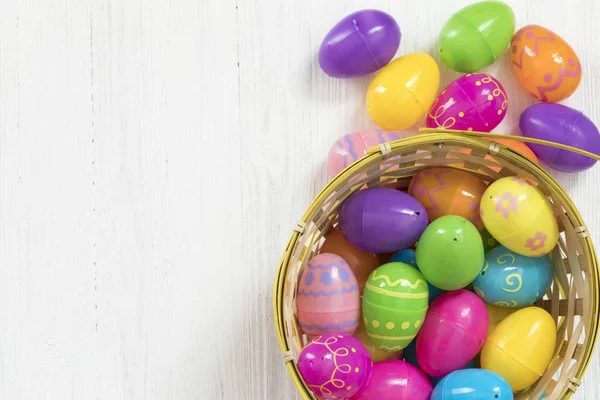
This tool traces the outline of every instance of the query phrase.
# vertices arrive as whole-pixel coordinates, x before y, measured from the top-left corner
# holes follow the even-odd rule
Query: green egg
[[[442,62],[449,68],[455,71],[468,73],[478,71],[490,65],[497,60],[508,47],[515,31],[515,14],[509,5],[499,1],[481,1],[465,7],[453,14],[443,27],[439,39],[439,52]]]
[[[444,290],[457,290],[467,286],[479,275],[484,263],[484,248],[482,238],[476,227],[469,221],[463,217],[452,215],[446,215],[432,222],[424,231],[417,245],[416,254],[416,262],[421,272],[430,284]]]
[[[416,336],[424,320],[428,305],[429,292],[427,282],[421,273],[415,268],[407,264],[399,262],[392,262],[381,266],[371,273],[367,281],[362,299],[362,310],[363,320],[367,333],[371,340],[379,349],[390,352],[395,352],[405,348]]]

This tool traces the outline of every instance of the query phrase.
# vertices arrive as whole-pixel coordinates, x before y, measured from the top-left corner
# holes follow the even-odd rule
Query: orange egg
[[[425,169],[414,176],[409,187],[409,194],[419,201],[426,208],[430,223],[431,222],[445,215],[456,215],[470,220],[480,232],[484,228],[479,213],[479,205],[482,195],[487,187],[484,181],[465,171],[451,168],[438,168]]]
[[[539,164],[539,160],[533,151],[524,143],[517,140],[501,138],[485,138],[487,139],[501,144],[519,153],[527,158],[536,164]],[[471,153],[470,149],[463,148],[457,151],[467,154]],[[498,172],[502,169],[499,167],[492,167],[488,167],[495,172]],[[492,158],[489,154],[484,157],[488,160],[492,160]]]
[[[335,254],[341,257],[347,262],[354,273],[358,283],[360,293],[362,293],[366,282],[369,276],[380,264],[379,258],[375,254],[365,251],[354,246],[349,243],[343,234],[340,229],[334,229],[325,235],[325,241],[321,248],[320,253],[330,253]]]
[[[558,102],[570,96],[576,89],[580,83],[582,71],[580,61],[571,46],[555,33],[539,25],[527,25],[517,31],[513,37],[510,50],[512,64],[517,78],[524,89],[537,99],[544,102]]]

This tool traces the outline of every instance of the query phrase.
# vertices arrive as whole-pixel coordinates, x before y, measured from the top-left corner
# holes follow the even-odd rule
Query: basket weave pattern
[[[383,144],[370,150],[367,155],[350,166],[329,183],[314,200],[296,227],[281,259],[275,284],[274,303],[276,327],[284,361],[303,398],[315,399],[300,377],[295,364],[306,340],[297,324],[295,316],[295,297],[298,279],[311,257],[318,253],[324,236],[337,222],[338,208],[343,200],[355,192],[366,187],[385,186],[406,189],[413,176],[423,169],[432,166],[447,166],[465,169],[488,182],[507,176],[519,175],[535,182],[552,203],[561,233],[558,244],[551,254],[554,268],[554,281],[543,299],[535,304],[549,311],[557,324],[557,344],[554,357],[544,376],[530,388],[515,395],[515,399],[537,399],[545,392],[549,400],[569,398],[578,388],[593,351],[598,330],[599,284],[597,258],[586,227],[573,202],[555,180],[544,170],[514,151],[498,143],[481,138],[476,132],[466,135],[448,131],[438,131]],[[513,139],[527,140],[509,136]]]

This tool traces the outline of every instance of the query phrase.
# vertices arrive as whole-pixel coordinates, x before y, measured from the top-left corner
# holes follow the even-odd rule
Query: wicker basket
[[[520,175],[533,180],[553,204],[561,232],[558,245],[552,252],[554,280],[544,299],[535,304],[549,311],[557,323],[557,346],[553,359],[544,376],[528,389],[515,395],[515,399],[538,399],[544,391],[550,399],[568,399],[577,389],[592,355],[598,330],[599,284],[597,257],[586,226],[572,201],[562,187],[545,171],[518,153],[498,143],[484,138],[509,138],[527,142],[543,143],[600,159],[595,155],[565,146],[533,139],[485,133],[422,129],[423,134],[380,145],[370,150],[367,155],[344,170],[328,184],[314,200],[294,230],[281,259],[274,287],[274,307],[276,328],[284,361],[303,399],[315,399],[301,378],[296,367],[298,356],[306,341],[299,328],[295,316],[295,297],[298,277],[310,258],[317,253],[323,241],[323,236],[336,224],[339,204],[347,197],[362,188],[383,185],[405,189],[414,175],[424,168],[432,166],[452,166],[468,170],[489,182],[505,176]]]

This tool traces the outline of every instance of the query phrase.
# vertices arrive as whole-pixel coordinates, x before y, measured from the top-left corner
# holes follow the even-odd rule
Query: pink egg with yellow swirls
[[[391,132],[380,130],[374,130],[351,133],[343,136],[336,141],[331,148],[328,157],[328,174],[330,179],[334,177],[343,170],[350,165],[367,154],[369,148],[388,142],[394,141],[400,139],[401,137]]]
[[[353,271],[344,259],[332,253],[321,253],[310,260],[299,280],[296,298],[297,318],[302,331],[310,337],[331,333],[337,333],[354,334],[359,324],[361,308],[360,295],[358,283]]]
[[[471,73],[458,78],[445,88],[438,97],[430,109],[426,121],[426,126],[430,128],[438,128],[484,132],[490,132],[501,123],[507,112],[508,100],[505,90],[498,80],[486,73]]]

